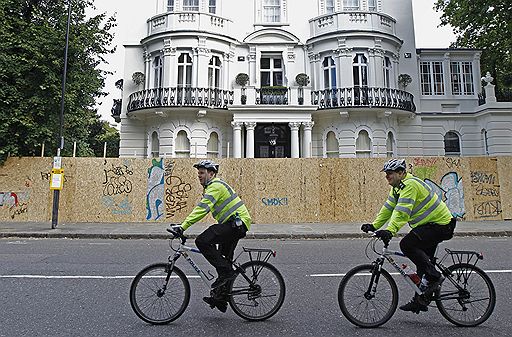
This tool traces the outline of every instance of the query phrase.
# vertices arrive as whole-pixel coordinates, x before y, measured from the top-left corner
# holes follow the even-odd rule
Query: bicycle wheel
[[[173,321],[182,315],[188,305],[190,298],[190,285],[185,275],[180,269],[175,266],[169,276],[168,270],[169,266],[167,263],[157,263],[146,267],[135,276],[130,288],[130,300],[131,306],[138,317],[147,322],[153,324],[166,324]]]
[[[275,315],[284,302],[285,294],[285,285],[283,277],[277,269],[272,265],[266,262],[260,261],[249,261],[240,266],[246,273],[238,273],[235,279],[230,283],[229,298],[230,306],[237,315],[249,321],[259,321],[267,319]]]
[[[441,314],[450,322],[456,325],[469,327],[476,326],[486,321],[490,316],[494,309],[496,301],[496,296],[495,289],[492,282],[486,273],[477,267],[471,264],[456,264],[447,268],[451,274],[442,284],[440,288],[435,295],[436,304]]]
[[[338,300],[340,308],[344,316],[352,323],[360,327],[369,328],[377,327],[387,322],[393,315],[396,310],[398,303],[398,291],[396,283],[388,272],[382,269],[380,275],[373,275],[374,266],[370,265],[360,265],[350,270],[344,277],[340,283],[338,293]]]

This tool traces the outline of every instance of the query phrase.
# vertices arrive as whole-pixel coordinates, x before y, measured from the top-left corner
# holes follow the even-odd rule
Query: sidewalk
[[[152,222],[136,223],[59,223],[56,229],[51,229],[51,222],[0,222],[0,238],[10,237],[25,238],[87,238],[116,239],[167,239],[170,235],[165,231],[169,224]],[[360,231],[361,223],[338,223],[334,224],[312,223],[304,223],[300,224],[253,224],[246,238],[251,239],[323,239],[367,237],[368,235]],[[455,236],[512,236],[512,221],[459,221],[455,232]],[[189,228],[186,232],[187,237],[194,238],[210,225],[198,223]],[[405,228],[399,233],[403,234],[409,232]]]

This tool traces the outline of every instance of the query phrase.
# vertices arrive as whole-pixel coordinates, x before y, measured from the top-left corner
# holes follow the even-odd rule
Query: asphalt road
[[[498,300],[494,313],[488,321],[476,328],[458,328],[446,321],[434,307],[419,316],[398,311],[390,321],[378,329],[363,329],[352,326],[341,314],[336,297],[341,275],[354,266],[368,261],[364,254],[367,239],[323,240],[244,240],[239,244],[250,247],[267,247],[277,250],[277,256],[270,261],[283,273],[287,288],[285,303],[275,316],[265,322],[247,322],[235,315],[230,309],[224,314],[210,309],[200,299],[209,292],[198,278],[191,278],[192,298],[186,311],[176,322],[162,326],[154,326],[144,323],[133,313],[129,303],[128,293],[131,280],[138,271],[148,264],[167,260],[168,242],[163,240],[5,239],[0,239],[0,336],[323,336],[454,336],[509,336],[512,329],[512,291],[510,285],[512,281],[512,238],[471,237],[453,239],[444,246],[456,249],[471,249],[484,252],[485,259],[477,264],[488,272],[497,290]],[[407,302],[412,294],[403,281],[396,279],[401,291],[399,303]],[[187,275],[193,275],[191,267],[179,261]],[[200,256],[196,262],[202,267],[208,268],[206,263]]]

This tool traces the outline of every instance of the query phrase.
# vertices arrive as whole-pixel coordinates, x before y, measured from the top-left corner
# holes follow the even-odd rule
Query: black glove
[[[369,231],[374,232],[375,230],[375,229],[372,224],[370,224],[366,223],[361,226],[361,230],[366,233],[371,232]]]
[[[174,237],[174,238],[178,237],[182,237],[184,232],[181,226],[172,226],[166,230],[171,233]]]
[[[383,241],[385,242],[389,242],[393,236],[393,234],[388,230],[379,230],[375,232],[375,235]]]

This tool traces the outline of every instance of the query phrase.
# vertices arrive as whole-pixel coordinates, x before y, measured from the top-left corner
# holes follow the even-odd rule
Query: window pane
[[[261,58],[260,61],[260,68],[263,69],[270,69],[270,58]]]
[[[444,135],[445,154],[459,155],[460,153],[460,143],[459,136],[454,132],[447,132],[445,136]]]
[[[154,157],[159,157],[159,139],[158,134],[155,130],[152,134],[151,151],[151,156]]]
[[[273,59],[274,64],[274,68],[281,68],[282,66],[282,64],[281,59],[275,58],[277,59]]]
[[[214,14],[216,13],[216,0],[209,0],[209,13]]]
[[[270,72],[261,72],[261,86],[270,86]]]
[[[273,75],[273,85],[276,86],[282,86],[283,84],[282,72],[274,72]]]

